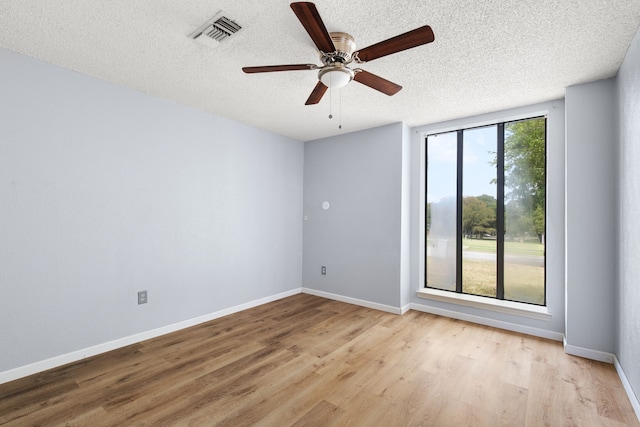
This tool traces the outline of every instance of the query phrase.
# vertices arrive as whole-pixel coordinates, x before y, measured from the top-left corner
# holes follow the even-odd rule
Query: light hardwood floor
[[[0,425],[122,426],[210,425],[329,426],[611,426],[640,426],[613,366],[566,355],[560,343],[413,311],[400,316],[301,294],[22,379],[0,386]]]

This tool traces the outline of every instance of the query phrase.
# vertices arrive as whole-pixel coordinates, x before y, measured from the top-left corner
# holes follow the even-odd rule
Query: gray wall
[[[314,290],[394,307],[400,307],[401,278],[402,156],[404,124],[393,124],[387,126],[306,142],[304,153],[304,215],[303,286]],[[329,210],[322,210],[322,201],[327,201],[331,204]],[[321,275],[321,266],[327,266],[327,275]]]
[[[637,224],[640,216],[640,37],[640,30],[636,35],[619,72],[617,82],[619,121],[619,155],[617,160],[619,189],[618,212],[618,279],[619,285],[617,303],[617,338],[616,355],[636,396],[640,399],[640,322],[640,287],[639,283],[640,273],[640,229]]]
[[[552,102],[537,104],[478,116],[418,127],[413,129],[413,140],[411,148],[411,196],[412,200],[411,225],[411,302],[435,310],[444,310],[459,314],[464,318],[471,316],[552,332],[551,337],[564,331],[564,255],[565,248],[564,237],[564,214],[565,206],[564,181],[565,177],[564,164],[564,101],[558,100]],[[424,134],[495,123],[501,121],[541,115],[547,114],[547,202],[546,269],[547,307],[552,316],[550,320],[542,320],[523,317],[477,308],[420,298],[415,295],[416,291],[424,287],[424,181],[425,171]]]
[[[277,294],[300,288],[302,271],[302,187],[303,147],[302,143],[36,61],[0,49],[0,349],[0,372]],[[147,288],[149,303],[137,306],[136,292]]]
[[[411,290],[411,217],[412,213],[411,196],[411,162],[412,158],[411,145],[411,129],[404,124],[402,136],[402,180],[401,233],[401,287],[400,291],[401,297],[401,307],[404,312],[409,309]]]
[[[614,353],[615,310],[616,216],[616,134],[615,81],[610,79],[569,87],[566,91],[566,257],[566,318],[565,335],[567,345],[610,353]]]

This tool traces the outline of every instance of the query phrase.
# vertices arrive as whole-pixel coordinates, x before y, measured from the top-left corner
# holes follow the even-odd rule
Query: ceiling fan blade
[[[336,50],[330,35],[327,30],[314,4],[310,2],[293,2],[290,6],[306,30],[318,49],[322,52],[327,53],[333,52]]]
[[[433,42],[435,38],[432,29],[428,26],[424,26],[413,30],[375,44],[360,50],[354,54],[360,62],[365,62],[415,47]]]
[[[327,90],[329,88],[320,81],[319,80],[305,104],[305,105],[309,105],[318,104]]]
[[[307,70],[311,70],[319,68],[313,64],[292,64],[290,65],[274,65],[266,66],[244,67],[242,68],[243,72],[248,73],[258,73],[271,72],[284,71]]]
[[[354,80],[360,83],[370,87],[383,93],[387,95],[391,96],[395,94],[402,89],[402,86],[396,84],[390,81],[371,73],[357,68]]]

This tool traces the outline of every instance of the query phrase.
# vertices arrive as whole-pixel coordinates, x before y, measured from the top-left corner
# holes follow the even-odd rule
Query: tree
[[[495,234],[496,212],[495,207],[492,209],[488,203],[486,197],[492,198],[487,195],[484,200],[479,197],[470,196],[463,199],[463,216],[462,221],[463,233],[466,235],[472,235],[481,237],[485,234]]]
[[[491,210],[496,211],[497,207],[497,200],[492,196],[485,194],[484,194],[480,196],[477,196],[477,198],[485,203]]]
[[[512,238],[517,238],[521,240],[525,237],[526,234],[533,235],[534,229],[532,217],[531,213],[527,207],[523,206],[517,201],[509,201],[505,207],[505,229],[508,236]]]
[[[541,206],[537,206],[533,214],[533,225],[536,233],[540,238],[545,232],[545,219],[544,210]]]
[[[517,220],[507,211],[508,216],[512,217],[511,226],[508,226],[509,231],[520,232],[528,228],[537,234],[540,241],[542,241],[545,228],[545,195],[546,191],[545,174],[545,137],[546,129],[544,117],[510,123],[505,127],[504,158],[505,188],[505,199],[517,205],[522,214],[522,218]]]
[[[505,195],[507,199],[517,201],[534,211],[538,206],[544,209],[545,191],[545,122],[543,118],[515,122],[508,124],[506,128],[506,133],[504,155],[505,186],[508,190]]]

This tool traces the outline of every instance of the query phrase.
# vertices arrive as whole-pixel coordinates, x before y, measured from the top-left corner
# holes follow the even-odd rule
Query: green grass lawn
[[[505,253],[510,254],[544,256],[544,245],[536,242],[505,242]],[[496,240],[468,239],[463,239],[463,250],[481,252],[496,253]]]
[[[536,304],[544,304],[544,271],[543,267],[514,264],[506,264],[504,273],[505,287],[505,299]],[[490,262],[475,260],[464,260],[463,265],[463,292],[470,294],[494,297],[496,296],[496,268],[494,262]]]
[[[539,266],[523,265],[512,263],[506,263],[504,267],[505,291],[505,299],[540,304],[544,304],[545,293],[544,288],[544,268]],[[494,297],[496,296],[496,265],[494,261],[464,259],[462,279],[464,293]],[[455,260],[428,256],[427,261],[427,282],[428,286],[442,289],[455,290]],[[544,256],[544,245],[533,242],[505,242],[505,253],[515,255]],[[464,251],[491,253],[496,253],[496,240],[489,240],[463,239],[463,245]]]

